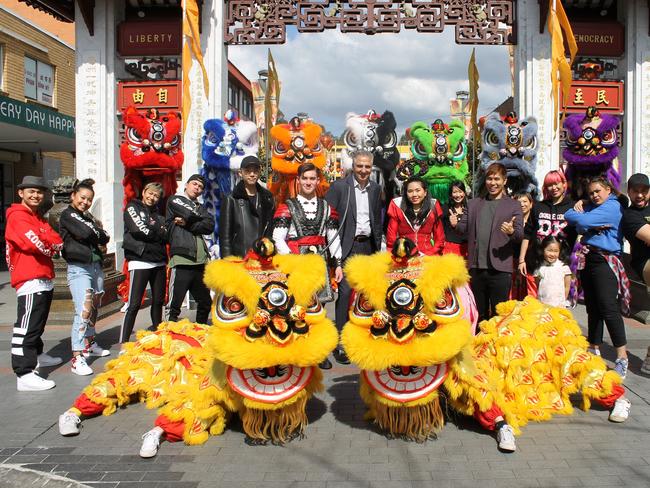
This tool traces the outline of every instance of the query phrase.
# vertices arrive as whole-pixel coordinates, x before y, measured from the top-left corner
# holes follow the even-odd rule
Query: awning
[[[50,151],[64,151],[71,152],[75,151],[75,118],[57,112],[34,104],[28,104],[0,95],[0,148],[21,152]]]

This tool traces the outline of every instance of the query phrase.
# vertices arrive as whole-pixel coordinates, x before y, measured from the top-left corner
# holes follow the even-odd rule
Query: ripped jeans
[[[100,261],[89,264],[76,264],[68,263],[67,280],[75,307],[75,314],[71,334],[72,352],[83,351],[88,346],[87,342],[95,336],[95,324],[102,297],[104,292],[104,275]]]

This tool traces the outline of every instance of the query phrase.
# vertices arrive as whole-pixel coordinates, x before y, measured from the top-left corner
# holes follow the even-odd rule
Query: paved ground
[[[586,414],[578,410],[572,417],[557,417],[550,422],[528,425],[518,440],[518,452],[507,455],[498,452],[492,435],[481,431],[471,419],[459,418],[450,413],[448,422],[437,440],[421,444],[386,439],[363,420],[364,407],[358,395],[357,372],[354,367],[336,367],[326,374],[326,391],[308,404],[310,421],[305,438],[283,446],[246,446],[240,425],[232,421],[224,436],[213,437],[203,446],[164,443],[156,459],[143,460],[137,455],[141,434],[150,428],[156,412],[134,404],[114,415],[87,420],[78,438],[60,438],[57,429],[57,416],[66,409],[91,378],[71,375],[67,364],[49,372],[58,385],[53,391],[38,393],[17,393],[15,379],[9,367],[11,324],[15,318],[15,303],[0,273],[0,470],[0,486],[75,486],[64,481],[13,470],[12,465],[79,481],[93,487],[143,488],[147,487],[194,488],[218,487],[311,488],[494,487],[629,486],[650,487],[650,378],[639,374],[639,367],[650,339],[650,328],[628,320],[632,367],[626,382],[633,405],[632,418],[625,424],[608,423],[608,412],[596,409]],[[69,357],[69,332],[66,327],[48,328],[45,337],[50,353]],[[99,323],[99,339],[103,345],[115,344],[122,315],[117,314]],[[143,326],[149,314],[147,309],[140,312],[139,327]],[[584,310],[578,309],[575,314],[584,324]],[[98,371],[106,360],[98,360],[92,365]],[[605,349],[605,358],[612,359],[612,349]]]

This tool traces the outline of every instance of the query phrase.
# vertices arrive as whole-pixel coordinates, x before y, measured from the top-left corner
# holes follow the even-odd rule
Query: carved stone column
[[[548,171],[558,168],[560,164],[559,143],[559,131],[554,131],[554,121],[551,78],[551,52],[550,37],[547,29],[540,35],[540,17],[539,4],[537,0],[520,0],[517,4],[517,37],[518,43],[515,47],[515,107],[520,117],[535,116],[538,123],[538,159],[536,175],[539,182],[543,181],[544,176]]]
[[[117,286],[124,278],[115,268],[121,265],[123,253],[121,248],[123,229],[122,207],[123,189],[121,182],[124,173],[118,150],[118,132],[116,112],[116,79],[115,75],[116,55],[115,49],[116,21],[116,8],[123,8],[123,3],[106,0],[95,0],[94,5],[94,30],[89,32],[86,22],[75,22],[76,50],[76,175],[78,179],[91,178],[95,180],[95,196],[91,212],[101,222],[111,238],[107,246],[107,253],[103,264],[105,275],[103,305],[100,313],[105,315],[121,306],[121,301],[117,301]],[[77,20],[82,18],[79,3],[75,3]],[[66,292],[62,290],[59,297],[63,302]],[[69,312],[61,310],[61,317]],[[58,294],[55,288],[55,302]]]
[[[188,116],[187,126],[183,139],[184,164],[182,174],[183,182],[187,180],[192,174],[197,173],[203,163],[201,155],[201,139],[203,135],[203,124],[207,119],[216,118],[222,118],[227,109],[228,71],[227,49],[224,43],[223,23],[224,19],[224,2],[220,0],[205,0],[202,4],[201,27],[201,47],[209,82],[208,99],[206,99],[201,68],[198,62],[194,59],[189,75],[191,102],[191,109]]]

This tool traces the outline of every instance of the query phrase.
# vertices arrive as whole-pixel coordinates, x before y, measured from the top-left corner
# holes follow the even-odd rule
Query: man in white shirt
[[[382,221],[382,194],[381,187],[376,183],[370,180],[373,164],[373,153],[359,150],[353,154],[352,174],[333,183],[325,196],[326,201],[340,214],[340,237],[343,263],[347,258],[356,254],[362,254],[367,255],[380,250],[383,232]],[[338,297],[336,303],[336,321],[337,329],[341,331],[347,320],[351,294],[350,286],[344,278],[339,284]],[[342,348],[337,348],[334,352],[335,359],[342,364],[349,364],[349,360]]]
[[[321,170],[311,163],[303,163],[298,171],[298,179],[299,191],[297,196],[278,206],[273,219],[273,232],[272,236],[279,254],[298,254],[317,253],[322,255],[329,263],[330,267],[334,269],[334,277],[337,282],[341,281],[343,277],[341,261],[342,251],[338,232],[339,224],[337,212],[324,199],[317,197],[316,192],[321,176]],[[326,359],[320,366],[324,369],[329,369],[333,365]]]

